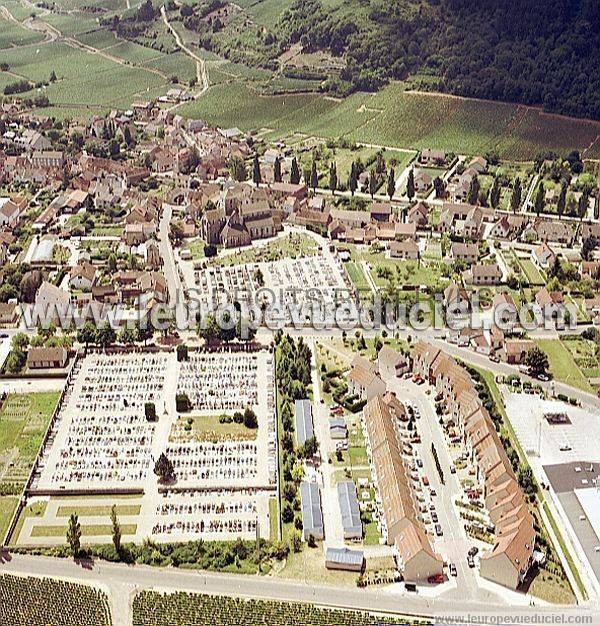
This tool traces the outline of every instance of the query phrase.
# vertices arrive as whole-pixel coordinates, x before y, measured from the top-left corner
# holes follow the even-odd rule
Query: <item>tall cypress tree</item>
[[[316,165],[316,161],[313,160],[312,162],[310,174],[310,185],[313,190],[318,186],[318,174]]]
[[[493,208],[496,209],[498,208],[500,201],[501,194],[501,190],[499,180],[496,176],[490,194],[490,203]]]
[[[357,189],[358,180],[357,182],[357,173],[355,161],[351,163],[351,169],[349,177],[348,186],[351,192],[352,197]]]
[[[387,195],[389,196],[390,200],[392,200],[395,190],[395,172],[393,167],[390,167],[387,183]]]
[[[474,205],[478,204],[479,193],[480,187],[479,181],[476,175],[472,180],[470,186],[468,196],[468,200],[469,204]]]
[[[332,162],[330,166],[329,185],[331,191],[334,196],[337,189],[337,182],[338,184],[337,175],[337,167],[335,162]]]
[[[512,194],[510,203],[513,213],[516,213],[519,208],[521,203],[522,190],[521,181],[518,177],[515,181]]]
[[[369,175],[369,190],[371,197],[372,198],[373,198],[377,188],[377,180],[375,172],[372,169]]]
[[[282,182],[281,160],[278,156],[275,161],[274,168],[274,181],[278,183]]]
[[[415,191],[414,170],[411,168],[409,172],[408,177],[406,191],[407,196],[411,201],[415,194]]]
[[[255,153],[253,161],[253,182],[258,186],[262,182],[262,178],[259,160],[258,158],[258,154]]]
[[[290,182],[295,185],[299,184],[300,180],[300,173],[296,157],[293,157],[291,165],[290,178]]]
[[[560,219],[564,213],[566,206],[567,184],[563,181],[561,186],[561,190],[557,204],[557,212]]]
[[[534,202],[534,209],[538,217],[544,208],[545,202],[545,192],[543,184],[540,182],[538,186]]]

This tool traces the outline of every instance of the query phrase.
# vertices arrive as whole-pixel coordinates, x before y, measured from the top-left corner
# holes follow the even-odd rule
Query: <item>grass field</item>
[[[16,494],[22,489],[29,475],[44,434],[58,398],[58,393],[15,394],[9,395],[0,411],[0,484],[7,486]],[[0,496],[0,537],[4,535],[13,512],[19,499],[11,496]]]
[[[55,525],[41,525],[34,526],[31,532],[31,537],[55,537],[66,536],[67,526]],[[101,524],[87,525],[81,524],[82,537],[90,537],[105,536],[110,537],[112,532],[112,526],[109,524]],[[133,524],[121,524],[121,531],[123,536],[130,535],[134,535],[137,529],[137,525]]]
[[[370,291],[371,289],[361,265],[353,260],[350,260],[343,265],[354,287],[361,293]]]
[[[57,511],[57,517],[68,517],[74,513],[81,517],[108,517],[111,515],[112,505],[106,505],[102,506],[96,505],[90,505],[88,506],[60,506]],[[139,515],[141,507],[141,505],[116,505],[116,512],[118,516],[130,516]]]
[[[254,246],[241,251],[215,258],[210,261],[210,265],[226,266],[250,263],[278,261],[287,258],[292,258],[292,259],[316,255],[318,251],[318,245],[314,238],[303,233],[290,233],[284,236],[279,237],[263,245]],[[191,254],[195,255],[193,249]]]
[[[589,382],[577,365],[572,354],[561,340],[545,339],[540,339],[535,342],[548,356],[550,371],[556,380],[587,392],[593,393],[594,391]]]

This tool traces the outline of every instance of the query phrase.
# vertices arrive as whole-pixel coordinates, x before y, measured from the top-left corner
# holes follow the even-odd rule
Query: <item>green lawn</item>
[[[371,277],[377,287],[387,287],[389,280],[384,272],[389,272],[399,286],[405,285],[416,286],[424,285],[428,287],[433,287],[438,285],[442,277],[442,269],[441,262],[423,259],[420,264],[416,261],[407,261],[387,258],[384,252],[374,252],[370,250],[351,246],[350,250],[352,258],[357,264],[365,260],[369,265]]]
[[[53,537],[66,536],[67,526],[55,525],[41,525],[34,526],[31,533],[31,537]],[[81,524],[82,537],[101,536],[111,536],[112,532],[112,526],[108,524],[85,525]],[[122,535],[134,535],[137,529],[137,524],[121,524],[121,529]]]
[[[17,394],[9,394],[0,412],[0,458],[4,459],[0,472],[3,476],[1,483],[24,484],[28,477],[59,396],[59,392],[47,392],[45,393]]]
[[[245,248],[210,260],[210,265],[226,266],[242,264],[251,264],[261,262],[267,262],[276,261],[288,258],[294,259],[303,257],[312,256],[318,253],[319,247],[315,239],[309,235],[302,233],[290,233],[282,237],[279,237],[274,240],[262,245]],[[194,257],[194,250],[192,254]]]
[[[541,286],[546,284],[546,280],[536,265],[529,259],[518,259],[518,263],[519,263],[530,285],[535,286]]]
[[[173,426],[170,436],[171,440],[182,441],[220,441],[228,439],[235,440],[256,440],[258,429],[247,428],[243,423],[239,424],[235,422],[225,423],[220,423],[220,415],[205,415],[203,416],[181,415],[178,420]],[[191,423],[187,422],[191,419]]]
[[[112,505],[98,506],[93,505],[85,506],[60,506],[57,510],[57,517],[68,517],[74,513],[81,517],[108,517],[111,515]],[[116,505],[116,510],[117,516],[130,516],[139,515],[141,509],[141,505]]]
[[[40,502],[35,502],[24,507],[20,514],[19,518],[16,525],[15,530],[11,537],[10,545],[15,545],[17,542],[23,526],[25,519],[32,517],[42,517],[45,513],[47,506],[47,501],[42,501]]]
[[[371,291],[370,285],[360,264],[352,260],[345,262],[344,267],[354,287],[361,293],[365,293]]]
[[[13,514],[19,501],[19,497],[15,496],[0,496],[0,543],[4,538],[4,536],[7,531]]]
[[[278,526],[279,516],[277,499],[273,497],[269,499],[269,513],[270,535],[270,541],[278,541]]]
[[[575,362],[573,356],[561,340],[547,339],[540,339],[535,342],[548,356],[550,371],[555,379],[568,385],[587,392],[594,393],[594,390]]]

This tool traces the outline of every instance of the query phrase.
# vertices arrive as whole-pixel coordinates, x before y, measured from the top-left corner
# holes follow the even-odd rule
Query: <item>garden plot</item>
[[[195,272],[195,282],[201,293],[200,297],[201,305],[205,310],[214,311],[219,306],[236,300],[250,304],[265,302],[289,306],[295,303],[299,306],[309,305],[311,300],[319,302],[323,305],[332,305],[339,296],[345,297],[351,290],[351,284],[339,260],[331,255],[320,254],[310,257],[224,267],[209,267]],[[290,311],[286,311],[288,319]]]

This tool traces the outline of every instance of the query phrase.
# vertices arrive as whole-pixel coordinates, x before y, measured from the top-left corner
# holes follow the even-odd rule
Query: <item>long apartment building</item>
[[[394,545],[397,549],[399,565],[405,580],[412,582],[426,581],[428,577],[443,572],[443,559],[435,553],[419,519],[409,476],[402,455],[402,448],[397,435],[396,420],[404,415],[404,407],[393,394],[380,394],[369,400],[364,409],[364,417],[369,443],[368,447],[377,486],[382,517],[382,530],[388,545]]]
[[[489,413],[482,404],[473,381],[465,369],[440,349],[424,342],[418,342],[412,351],[413,371],[420,374],[443,395],[444,401],[456,423],[467,451],[476,471],[476,476],[483,488],[484,504],[495,527],[495,541],[492,550],[482,555],[480,571],[483,577],[514,589],[522,583],[531,565],[536,536],[534,520],[497,431]]]

